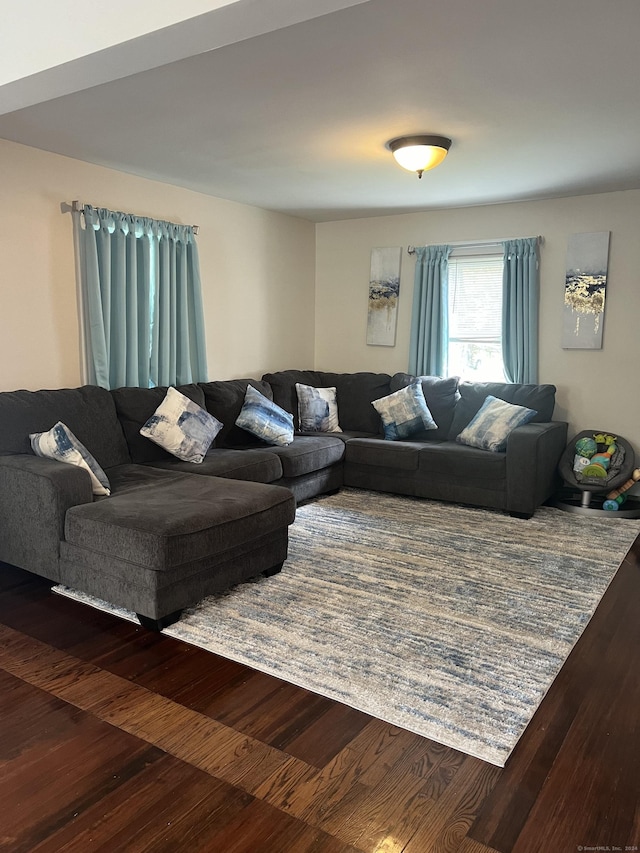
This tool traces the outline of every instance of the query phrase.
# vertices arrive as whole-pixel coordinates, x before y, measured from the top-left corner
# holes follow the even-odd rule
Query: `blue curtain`
[[[507,380],[516,383],[536,383],[538,379],[538,311],[539,287],[538,237],[505,241],[503,245],[504,253],[502,327],[502,344],[504,369]]]
[[[409,358],[409,372],[414,375],[447,375],[448,329],[448,260],[451,250],[449,245],[416,247],[416,261]]]
[[[84,205],[84,227],[75,227],[78,241],[88,382],[105,387],[171,385],[207,380],[204,324],[198,254],[193,228]]]

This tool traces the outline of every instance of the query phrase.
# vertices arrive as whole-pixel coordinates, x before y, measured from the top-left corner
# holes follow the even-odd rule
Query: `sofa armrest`
[[[59,543],[64,536],[64,522],[67,509],[72,506],[92,502],[93,498],[90,477],[86,471],[69,464],[25,454],[0,457],[0,560],[54,580],[58,580]]]
[[[515,429],[508,438],[506,453],[507,491],[507,511],[529,516],[554,493],[558,485],[557,467],[567,441],[567,422],[553,422],[544,423],[530,423]]]

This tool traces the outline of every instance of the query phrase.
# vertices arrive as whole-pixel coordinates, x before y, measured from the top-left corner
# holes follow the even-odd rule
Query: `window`
[[[457,247],[451,253],[448,264],[448,375],[459,375],[463,380],[478,381],[505,381],[502,351],[502,312],[503,252],[501,247],[493,245],[486,247]]]

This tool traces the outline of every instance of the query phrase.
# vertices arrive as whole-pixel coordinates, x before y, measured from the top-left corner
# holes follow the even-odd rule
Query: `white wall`
[[[80,384],[80,363],[71,214],[61,212],[61,204],[74,199],[141,215],[201,226],[198,236],[210,379],[261,375],[265,371],[312,364],[314,347],[314,225],[309,222],[144,179],[0,140],[0,390],[72,386]]]
[[[640,461],[640,403],[638,372],[640,357],[638,322],[640,315],[640,190],[533,202],[475,207],[317,224],[316,230],[316,338],[315,361],[317,369],[346,371],[369,370],[393,373],[407,370],[414,267],[413,258],[406,253],[406,246],[512,237],[542,235],[545,241],[541,249],[540,347],[539,380],[557,385],[555,418],[570,421],[570,435],[582,429],[602,429],[625,436],[633,443]],[[602,350],[589,351],[561,349],[563,297],[567,241],[572,233],[611,231],[609,270]],[[402,245],[403,251],[397,339],[393,348],[366,345],[367,300],[371,248]]]

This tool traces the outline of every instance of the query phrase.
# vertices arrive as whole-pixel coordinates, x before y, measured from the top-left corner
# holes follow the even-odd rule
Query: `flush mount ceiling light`
[[[419,179],[424,171],[434,168],[444,160],[451,145],[451,139],[434,135],[415,135],[393,139],[387,143],[387,147],[392,153],[399,165],[408,170],[417,172]]]

